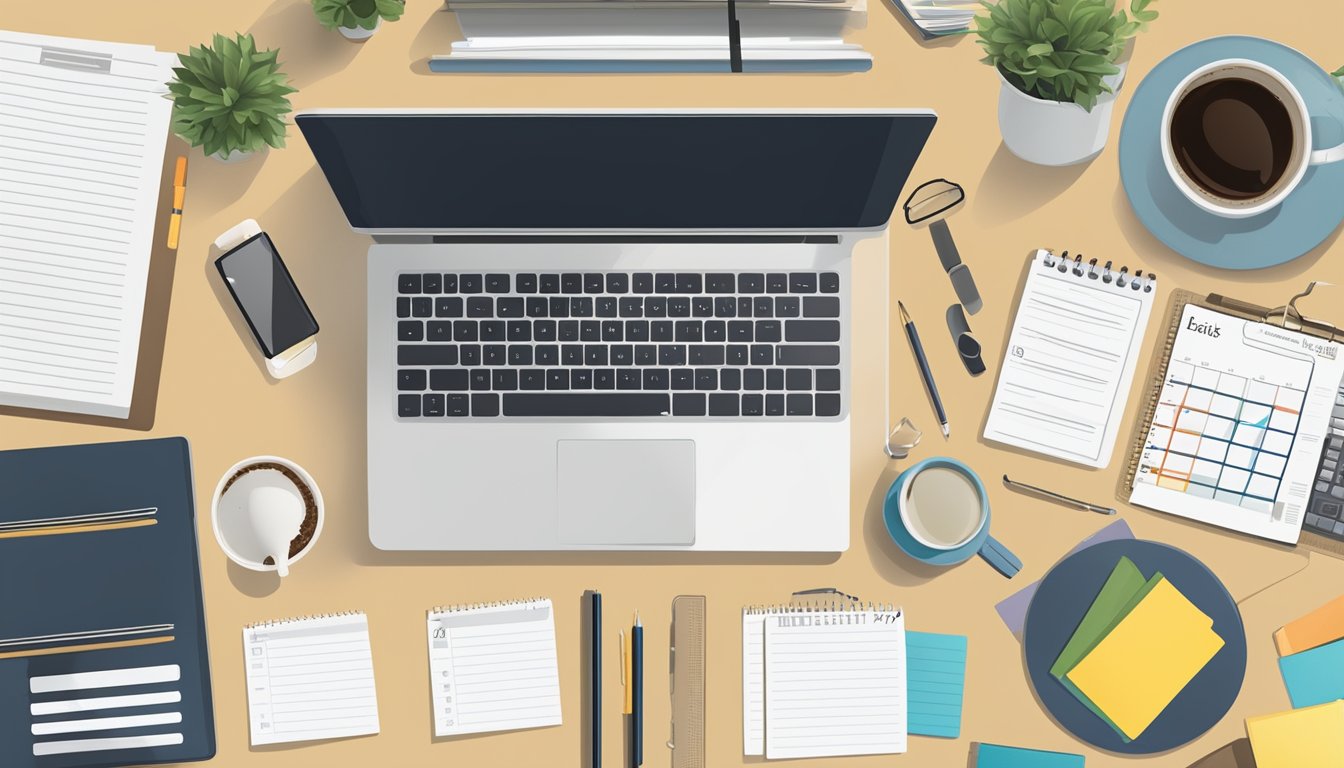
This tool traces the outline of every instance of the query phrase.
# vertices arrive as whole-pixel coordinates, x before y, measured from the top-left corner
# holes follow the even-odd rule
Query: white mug
[[[218,544],[228,557],[242,567],[256,571],[274,571],[284,577],[289,567],[303,559],[316,545],[324,526],[325,510],[320,489],[311,475],[297,463],[277,456],[256,456],[237,462],[222,475],[216,487],[212,502],[212,524]],[[257,530],[249,508],[254,483],[237,483],[230,485],[230,480],[243,469],[258,464],[271,464],[283,466],[295,474],[312,494],[317,513],[316,526],[311,539],[305,548],[286,561],[275,558],[274,543],[265,541],[265,532]],[[293,481],[285,478],[281,486],[287,491],[294,491]],[[277,561],[273,565],[263,562],[268,556]],[[225,486],[229,486],[229,494],[225,494]],[[249,477],[254,473],[249,473],[241,477]]]
[[[1313,137],[1310,114],[1300,93],[1287,77],[1269,65],[1246,59],[1230,58],[1209,63],[1190,73],[1174,88],[1165,105],[1161,125],[1161,146],[1163,162],[1170,177],[1182,194],[1201,209],[1216,215],[1229,218],[1247,218],[1270,210],[1282,203],[1299,186],[1309,166],[1344,161],[1344,144],[1320,150],[1313,149]],[[1178,104],[1195,89],[1210,82],[1231,77],[1246,79],[1261,85],[1282,102],[1292,123],[1293,145],[1286,167],[1277,182],[1263,194],[1246,200],[1234,200],[1222,197],[1203,189],[1186,175],[1175,155],[1172,138],[1172,122]]]

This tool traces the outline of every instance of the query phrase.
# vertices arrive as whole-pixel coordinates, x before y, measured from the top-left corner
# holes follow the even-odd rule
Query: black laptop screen
[[[936,121],[932,113],[823,115],[643,114],[488,115],[300,114],[295,118],[353,228],[366,230],[541,229],[829,230],[883,226],[889,219],[905,182]]]

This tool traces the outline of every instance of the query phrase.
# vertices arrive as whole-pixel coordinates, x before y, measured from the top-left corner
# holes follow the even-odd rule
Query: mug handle
[[[1308,164],[1313,166],[1338,162],[1344,159],[1344,143],[1326,149],[1313,150],[1308,157]]]
[[[1022,569],[1022,561],[1001,543],[989,535],[985,541],[978,553],[981,557],[1004,576],[1011,579]]]

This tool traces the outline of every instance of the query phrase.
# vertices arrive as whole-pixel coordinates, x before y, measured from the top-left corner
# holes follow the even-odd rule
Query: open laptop
[[[391,550],[547,550],[844,551],[849,543],[850,266],[855,247],[880,242],[899,194],[937,119],[930,110],[312,111],[295,118],[353,229],[375,237],[368,254],[368,441],[369,535],[375,547]]]

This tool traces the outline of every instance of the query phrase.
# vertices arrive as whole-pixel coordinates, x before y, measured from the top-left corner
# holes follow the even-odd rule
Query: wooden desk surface
[[[979,560],[943,572],[921,567],[893,551],[880,524],[881,497],[901,466],[882,455],[884,300],[881,257],[860,259],[859,274],[874,277],[856,294],[851,547],[840,556],[394,555],[373,550],[366,538],[364,280],[366,238],[350,232],[298,129],[290,129],[289,148],[229,166],[191,152],[185,223],[170,289],[154,299],[168,317],[155,417],[148,432],[0,414],[0,446],[7,448],[185,434],[194,448],[200,539],[214,683],[219,766],[474,765],[579,764],[581,759],[580,594],[588,587],[603,589],[607,619],[605,700],[620,701],[616,629],[638,608],[651,637],[647,683],[646,760],[665,766],[669,707],[661,650],[675,594],[706,594],[709,607],[708,753],[714,767],[742,763],[740,608],[780,600],[792,590],[826,585],[905,606],[910,629],[969,634],[970,648],[962,739],[912,738],[906,757],[850,758],[844,765],[964,766],[972,740],[1087,753],[1089,766],[1121,764],[1066,735],[1037,705],[1023,671],[1019,647],[991,606],[1041,575],[1065,552],[1107,520],[1009,494],[995,480],[1002,473],[1102,502],[1114,497],[1123,461],[1097,472],[993,447],[978,440],[1029,249],[1049,245],[1139,265],[1161,275],[1160,315],[1172,287],[1223,292],[1274,306],[1314,278],[1344,283],[1344,250],[1332,242],[1282,267],[1244,274],[1204,268],[1168,251],[1136,221],[1120,187],[1116,156],[1119,122],[1134,86],[1158,60],[1181,46],[1218,33],[1254,33],[1284,41],[1333,70],[1344,58],[1333,0],[1303,0],[1284,13],[1247,0],[1159,2],[1162,17],[1140,38],[1106,151],[1088,166],[1052,170],[1024,164],[1002,147],[995,122],[998,81],[969,38],[920,45],[884,0],[870,0],[868,28],[851,35],[875,55],[874,69],[863,75],[573,76],[430,76],[425,57],[448,48],[456,23],[431,0],[413,1],[404,18],[359,46],[319,27],[305,0],[164,3],[70,1],[11,4],[1,25],[19,31],[147,44],[178,52],[219,32],[252,31],[262,47],[279,47],[297,107],[412,107],[915,106],[936,108],[941,120],[910,181],[943,176],[965,184],[970,200],[950,224],[987,300],[971,324],[986,346],[990,375],[966,377],[943,330],[943,310],[955,299],[926,235],[896,223],[890,237],[891,293],[904,299],[920,325],[952,419],[952,439],[942,442],[903,338],[892,339],[892,408],[930,432],[913,458],[942,454],[964,459],[990,482],[995,535],[1026,561],[1021,575],[1008,582]],[[434,740],[429,706],[423,611],[431,605],[545,595],[555,599],[565,725],[534,731]],[[249,749],[239,629],[250,621],[349,609],[369,612],[380,703],[381,735],[344,741]],[[207,514],[219,474],[240,458],[265,452],[289,457],[313,472],[327,500],[328,518],[320,544],[284,584],[230,565],[214,541]],[[281,384],[269,383],[218,290],[206,250],[217,233],[249,216],[271,232],[323,326],[320,355],[314,367]],[[1344,562],[1314,555],[1307,569],[1242,604],[1250,654],[1245,684],[1230,714],[1205,736],[1182,749],[1146,759],[1145,765],[1180,767],[1244,734],[1243,718],[1289,708],[1270,635],[1276,627],[1342,591]],[[1240,599],[1308,564],[1305,556],[1120,504],[1136,535],[1181,546],[1206,562]],[[620,760],[620,712],[614,703],[603,712],[606,761]],[[1310,306],[1339,322],[1342,288],[1332,288]],[[1157,341],[1155,318],[1144,345],[1149,354]],[[167,163],[186,147],[172,138]]]

